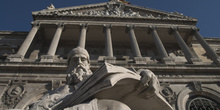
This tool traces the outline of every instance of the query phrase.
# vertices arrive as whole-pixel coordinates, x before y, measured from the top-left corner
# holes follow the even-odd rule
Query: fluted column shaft
[[[47,55],[49,55],[54,56],[56,52],[58,45],[61,35],[63,29],[63,25],[61,24],[60,24],[57,29],[52,41],[49,48]]]
[[[107,26],[105,26],[105,52],[106,56],[111,57],[113,57],[113,49],[112,44],[111,31],[111,26],[109,25]]]
[[[199,30],[195,30],[195,36],[201,45],[205,50],[206,52],[213,61],[217,63],[220,63],[219,59],[220,59],[219,57],[213,50],[209,45],[203,38],[198,31]]]
[[[128,27],[129,31],[129,35],[131,44],[132,50],[134,57],[142,57],[141,54],[138,43],[137,42],[136,37],[134,31],[134,27],[129,27],[131,26]]]
[[[23,43],[19,49],[17,53],[18,54],[22,56],[26,56],[25,55],[31,44],[39,28],[39,25],[34,25],[29,33]]]
[[[162,57],[168,57],[168,55],[164,46],[159,37],[155,28],[156,27],[152,27],[151,30],[152,35],[155,43],[156,45],[156,47],[159,53]]]
[[[80,25],[81,27],[81,32],[79,40],[79,46],[83,48],[85,48],[86,39],[87,25],[85,24]]]
[[[176,28],[173,29],[174,33],[174,36],[180,47],[184,53],[185,56],[187,60],[191,63],[193,63],[192,58],[196,58],[191,52],[189,48],[185,42],[180,35]]]

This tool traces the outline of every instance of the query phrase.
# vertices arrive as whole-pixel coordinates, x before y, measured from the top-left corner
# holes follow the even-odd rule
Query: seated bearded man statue
[[[90,69],[90,63],[89,56],[88,52],[84,48],[78,47],[71,50],[68,56],[68,60],[67,75],[66,79],[67,81],[65,85],[60,87],[45,94],[41,99],[34,103],[28,106],[26,109],[33,110],[60,110],[60,108],[66,110],[131,110],[129,106],[119,101],[114,100],[110,99],[98,99],[94,98],[89,100],[89,101],[74,105],[70,105],[64,106],[61,104],[70,103],[71,103],[70,99],[74,97],[76,97],[75,96],[74,92],[78,90],[78,89],[85,81],[91,77],[93,73]],[[159,92],[159,83],[157,77],[149,70],[138,70],[137,74],[133,72],[135,75],[140,76],[140,84],[144,86],[150,86],[147,88],[149,88],[147,92],[151,94],[153,92]]]
[[[52,110],[58,105],[59,105],[62,100],[66,97],[67,97],[75,91],[82,83],[84,81],[93,74],[91,70],[90,69],[90,63],[89,56],[88,52],[84,48],[78,47],[71,50],[68,56],[68,60],[67,75],[66,79],[67,81],[65,85],[58,88],[54,90],[50,91],[44,95],[41,99],[25,108],[29,110]],[[102,109],[107,107],[110,108],[114,107],[112,105],[112,104],[118,108],[117,110],[131,110],[126,105],[117,101],[106,100],[101,100],[94,99],[88,103],[92,103],[92,105],[90,104],[86,104],[78,105],[74,107],[66,108],[63,110],[104,110]],[[111,101],[111,105],[108,105],[109,101]],[[111,109],[114,110],[116,109]]]

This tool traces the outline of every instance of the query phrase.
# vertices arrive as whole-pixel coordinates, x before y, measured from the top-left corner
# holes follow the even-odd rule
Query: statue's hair
[[[86,56],[89,63],[91,61],[89,60],[90,58],[89,54],[86,49],[83,48],[78,46],[78,47],[75,48],[70,51],[68,55],[68,66],[71,58],[71,57],[75,55],[76,54],[82,54]]]

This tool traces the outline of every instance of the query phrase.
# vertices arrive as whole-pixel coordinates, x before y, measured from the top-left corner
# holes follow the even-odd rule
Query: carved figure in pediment
[[[55,90],[51,91],[46,94],[38,101],[30,105],[27,109],[34,110],[49,110],[47,109],[57,110],[104,110],[108,107],[108,110],[135,110],[136,108],[139,110],[144,110],[147,108],[157,110],[161,109],[162,107],[168,110],[172,109],[166,101],[160,96],[159,91],[159,82],[156,76],[150,70],[142,69],[136,72],[118,66],[114,66],[105,62],[94,74],[90,69],[90,63],[88,51],[80,47],[78,47],[70,51],[68,58],[67,77],[66,76],[67,83]],[[148,107],[152,104],[148,102],[160,102],[161,106],[154,106]],[[147,105],[142,105],[143,101],[146,101]],[[135,99],[135,102],[130,100]],[[118,94],[111,94],[116,92]]]

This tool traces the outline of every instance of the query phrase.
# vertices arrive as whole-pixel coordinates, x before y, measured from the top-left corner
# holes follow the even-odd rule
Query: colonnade
[[[166,64],[172,64],[174,63],[172,58],[170,58],[159,36],[157,32],[157,27],[153,26],[151,26],[147,29],[149,29],[149,34],[151,34],[153,39],[156,46],[156,48],[161,58],[161,61],[165,63]],[[172,34],[175,38],[176,40],[184,54],[188,62],[194,64],[201,62],[201,60],[191,52],[189,48],[179,33],[178,28],[174,27],[170,29],[173,31],[169,34]],[[127,25],[127,32],[129,36],[131,45],[132,53],[134,57],[134,61],[135,59],[140,63],[144,63],[144,59],[141,54],[139,46],[134,32],[135,28],[133,25]],[[57,25],[57,29],[52,40],[48,51],[46,57],[42,58],[43,59],[51,59],[48,61],[52,62],[56,52],[62,32],[64,29],[65,25],[66,24],[62,23]],[[104,25],[105,35],[105,55],[107,59],[105,60],[112,60],[112,61],[116,59],[114,56],[112,44],[111,27],[113,26],[109,25]],[[22,57],[24,57],[32,42],[36,34],[40,27],[40,24],[35,24],[27,36],[17,53],[17,55],[19,55]],[[198,41],[206,51],[209,55],[212,60],[219,65],[220,61],[219,56],[213,51],[209,45],[203,38],[199,33],[197,29],[194,29],[194,34]],[[86,42],[86,36],[88,25],[86,24],[80,24],[81,29],[81,33],[80,33],[78,46],[85,48]]]

